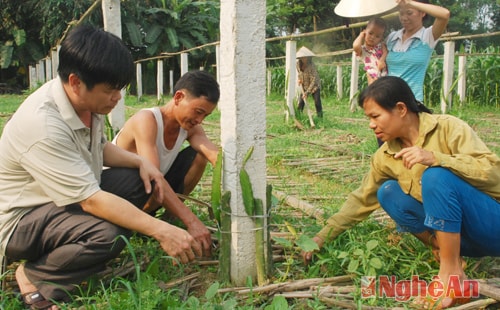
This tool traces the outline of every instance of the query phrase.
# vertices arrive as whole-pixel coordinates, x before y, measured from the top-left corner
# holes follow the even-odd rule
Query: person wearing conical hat
[[[303,46],[298,51],[296,55],[297,59],[298,82],[300,87],[302,88],[302,94],[299,100],[298,105],[298,109],[301,113],[304,108],[305,101],[311,94],[314,100],[316,112],[318,117],[323,117],[323,113],[321,99],[320,95],[321,81],[317,70],[311,58],[316,55],[310,50]]]

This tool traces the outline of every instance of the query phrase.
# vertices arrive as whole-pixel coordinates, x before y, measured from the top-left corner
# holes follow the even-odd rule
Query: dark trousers
[[[126,243],[117,236],[129,237],[132,232],[83,211],[79,203],[60,207],[50,203],[35,208],[23,217],[17,226],[6,248],[6,257],[15,260],[26,260],[25,267],[25,273],[27,277],[39,290],[44,297],[59,300],[65,299],[68,293],[86,278],[103,270],[107,261],[118,256]],[[119,168],[103,170],[101,188],[129,200],[137,206],[142,207],[149,197],[145,192],[142,180],[137,169]]]
[[[70,291],[78,284],[90,276],[104,270],[107,261],[117,257],[126,244],[119,236],[130,237],[132,232],[94,216],[82,210],[80,204],[75,204],[59,207],[51,203],[34,208],[20,220],[6,248],[6,256],[12,260],[26,260],[25,267],[25,273],[27,277],[39,290],[43,297],[58,300],[65,299]],[[123,168],[110,168],[103,171],[101,175],[101,189],[126,199],[137,207],[142,209],[150,196],[145,193],[144,184],[140,177],[137,169]],[[171,168],[167,173],[165,177],[175,192],[182,193],[184,184],[184,178],[192,163],[197,153],[193,148],[189,147],[179,153]]]
[[[173,190],[177,193],[184,194],[184,180],[188,171],[189,171],[197,154],[197,153],[190,145],[181,151],[177,156],[171,167],[165,175],[165,178]]]
[[[316,112],[318,117],[322,117],[323,115],[322,108],[322,104],[320,94],[320,89],[317,90],[317,91],[312,94],[314,100]],[[301,113],[303,111],[305,103],[301,95],[298,102],[298,109]]]

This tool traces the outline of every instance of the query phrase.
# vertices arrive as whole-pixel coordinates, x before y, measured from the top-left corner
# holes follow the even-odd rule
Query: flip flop
[[[21,295],[23,301],[27,308],[31,309],[32,310],[40,310],[49,309],[55,304],[48,300],[47,300],[41,295],[39,291],[33,291],[35,292],[26,293]]]

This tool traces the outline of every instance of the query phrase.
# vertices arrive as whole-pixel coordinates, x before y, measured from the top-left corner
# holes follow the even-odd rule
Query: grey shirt
[[[5,126],[0,141],[0,261],[5,252],[6,246],[14,229],[22,216],[37,206],[52,202],[59,206],[80,202],[99,191],[100,176],[103,164],[103,150],[106,140],[104,133],[104,117],[99,115],[93,115],[92,128],[87,128],[77,115],[66,94],[60,78],[48,82],[26,99]]]

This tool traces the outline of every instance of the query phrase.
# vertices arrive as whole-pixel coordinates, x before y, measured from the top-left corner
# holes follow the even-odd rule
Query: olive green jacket
[[[500,158],[487,147],[468,124],[458,118],[448,115],[434,115],[426,113],[419,113],[420,126],[418,139],[415,145],[432,152],[437,160],[435,166],[440,166],[446,168],[483,192],[500,202]],[[394,155],[402,149],[399,140],[393,140],[383,144],[373,156],[369,171],[364,177],[360,187],[349,194],[347,199],[339,211],[328,219],[326,226],[316,235],[324,240],[332,239],[366,218],[380,206],[377,199],[377,189],[386,181],[390,179],[397,180],[403,191],[421,202],[421,177],[427,166],[418,164],[409,169],[404,167],[401,159],[395,159]]]

